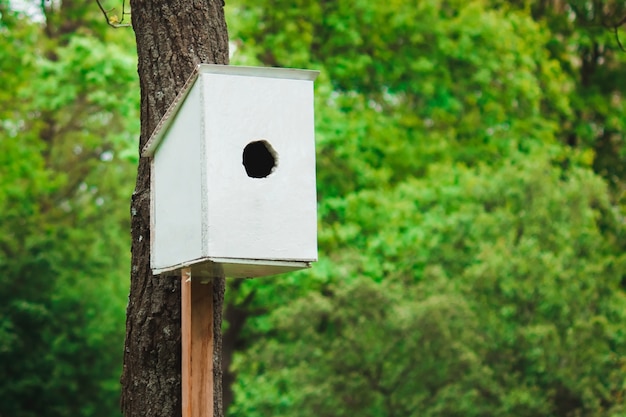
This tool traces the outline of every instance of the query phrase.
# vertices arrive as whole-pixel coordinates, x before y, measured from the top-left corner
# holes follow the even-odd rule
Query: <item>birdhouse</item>
[[[317,228],[313,88],[313,82],[319,72],[305,70],[245,67],[200,64],[157,127],[142,151],[142,156],[151,158],[151,266],[154,274],[158,274],[191,266],[196,272],[211,274],[217,270],[228,277],[252,277],[275,274],[309,267],[317,258]]]

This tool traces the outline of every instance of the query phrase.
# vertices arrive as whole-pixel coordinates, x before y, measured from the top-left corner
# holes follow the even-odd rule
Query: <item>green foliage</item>
[[[572,111],[562,119],[559,139],[568,145],[593,151],[593,169],[607,179],[619,197],[623,198],[626,180],[626,138],[624,134],[626,127],[626,104],[622,97],[626,87],[626,55],[620,46],[616,33],[622,40],[624,36],[623,26],[617,33],[613,29],[626,15],[626,5],[623,1],[607,0],[588,2],[580,0],[572,0],[548,8],[545,2],[531,2],[525,8],[530,8],[536,20],[550,28],[552,35],[546,46],[553,58],[557,60],[569,78],[575,81],[575,89],[570,96]]]
[[[320,261],[310,270],[272,278],[232,282],[226,301],[239,314],[233,368],[237,375],[231,416],[556,416],[624,416],[626,225],[624,221],[624,59],[612,33],[603,27],[625,13],[621,2],[473,1],[258,1],[254,3],[232,0],[226,5],[236,64],[318,68],[322,73],[316,84]],[[131,32],[108,30],[96,5],[47,1],[40,5],[45,22],[37,22],[0,0],[0,69],[4,82],[0,101],[0,416],[117,416],[128,258],[128,205],[139,124],[138,92]]]
[[[54,27],[54,18],[49,15],[46,26],[26,17],[1,8],[0,71],[8,77],[0,95],[0,359],[0,415],[23,416],[108,416],[117,415],[123,339],[124,310],[127,292],[126,277],[129,269],[127,204],[132,186],[133,165],[122,155],[132,147],[138,134],[138,100],[135,61],[128,37],[124,48],[112,40],[102,41],[86,33],[61,34],[65,29]]]
[[[306,2],[299,8],[286,6],[266,7],[260,3],[240,5],[232,13],[231,30],[240,41],[235,59],[248,64],[250,55],[266,65],[318,67],[323,74],[317,86],[318,141],[322,195],[342,195],[354,190],[425,174],[430,163],[437,161],[475,163],[487,161],[496,163],[518,145],[534,141],[551,142],[560,117],[572,113],[567,95],[574,87],[544,47],[552,34],[525,14],[491,10],[482,2],[458,2],[452,5],[432,0],[416,4],[404,1],[380,2]],[[294,18],[295,14],[308,16],[306,20]],[[292,34],[287,28],[297,25]]]
[[[324,235],[322,242],[335,240],[340,253],[335,252],[336,275],[321,288],[269,312],[268,331],[235,362],[240,379],[232,415],[367,415],[371,416],[528,415],[618,415],[623,412],[622,379],[626,345],[622,329],[626,321],[626,299],[620,287],[626,265],[626,256],[615,247],[613,232],[624,233],[623,225],[618,225],[603,182],[584,168],[560,169],[543,150],[517,155],[499,168],[433,167],[433,177],[409,181],[385,192],[365,191],[348,196],[345,209],[335,228]],[[602,229],[612,223],[611,233]]]
[[[623,375],[626,360],[625,325],[626,232],[622,205],[624,143],[621,63],[626,57],[617,53],[609,31],[584,24],[597,16],[590,8],[611,9],[612,2],[593,2],[583,11],[576,2],[532,2],[462,1],[314,2],[229,2],[231,38],[237,47],[233,63],[317,68],[323,71],[316,84],[320,261],[309,271],[234,284],[228,296],[246,322],[236,340],[243,349],[231,367],[238,377],[230,416],[292,415],[441,416],[617,416],[625,413]]]

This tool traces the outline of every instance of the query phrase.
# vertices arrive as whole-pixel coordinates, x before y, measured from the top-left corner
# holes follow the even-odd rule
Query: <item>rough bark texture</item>
[[[181,416],[181,376],[180,279],[153,276],[149,266],[150,248],[150,167],[149,160],[141,158],[131,207],[132,223],[132,258],[131,285],[127,315],[121,407],[124,417]],[[131,0],[132,22],[136,37],[138,54],[138,68],[141,90],[141,128],[140,149],[144,145],[164,113],[198,63],[228,64],[228,39],[222,0]],[[221,324],[224,289],[224,280],[214,280],[215,336],[214,362],[216,371],[215,380],[215,416],[222,416],[221,397]]]

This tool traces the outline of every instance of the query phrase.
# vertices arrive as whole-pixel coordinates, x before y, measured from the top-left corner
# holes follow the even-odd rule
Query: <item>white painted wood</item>
[[[317,230],[313,93],[313,81],[318,72],[286,69],[221,66],[202,64],[192,78],[144,149],[144,156],[154,156],[153,169],[152,269],[156,273],[177,269],[182,266],[208,264],[207,268],[222,267],[227,277],[248,277],[274,274],[307,267],[317,259]],[[242,163],[244,147],[252,141],[267,141],[278,155],[277,164],[272,173],[264,178],[250,178]]]
[[[160,145],[159,150],[154,156],[151,174],[152,178],[152,247],[151,251],[152,267],[156,270],[185,260],[202,257],[202,198],[206,199],[201,180],[202,164],[200,160],[202,135],[201,122],[201,109],[196,103],[200,101],[201,92],[200,88],[192,88],[189,94],[189,100],[183,104],[180,111],[174,114],[168,133],[168,137]]]

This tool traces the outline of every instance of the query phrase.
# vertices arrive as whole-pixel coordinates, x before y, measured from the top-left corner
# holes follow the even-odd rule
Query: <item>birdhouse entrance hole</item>
[[[276,168],[278,156],[276,152],[270,144],[265,140],[261,140],[252,142],[245,146],[243,153],[243,162],[247,175],[252,178],[264,178],[270,175]]]

